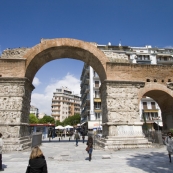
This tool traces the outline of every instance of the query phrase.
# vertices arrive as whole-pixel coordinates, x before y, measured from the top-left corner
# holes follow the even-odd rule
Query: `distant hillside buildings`
[[[80,113],[80,96],[78,96],[72,93],[72,91],[66,87],[62,87],[55,90],[57,91],[53,93],[52,104],[52,118],[53,116],[55,120],[59,120],[61,122],[67,118],[67,117],[72,116],[78,113],[79,115]]]

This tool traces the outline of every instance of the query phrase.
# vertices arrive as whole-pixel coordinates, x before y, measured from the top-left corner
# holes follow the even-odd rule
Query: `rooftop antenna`
[[[121,41],[120,39],[119,46],[120,48],[121,46]]]

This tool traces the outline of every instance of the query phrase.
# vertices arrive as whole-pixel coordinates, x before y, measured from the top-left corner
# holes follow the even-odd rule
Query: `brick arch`
[[[109,61],[102,51],[99,50],[93,43],[85,42],[80,40],[65,38],[60,38],[58,39],[54,39],[42,40],[41,43],[31,48],[24,56],[25,59],[26,57],[26,70],[25,77],[26,77],[31,81],[32,81],[37,71],[45,64],[50,61],[61,58],[70,58],[80,60],[84,62],[93,67],[93,69],[97,72],[99,76],[101,81],[103,81],[107,78],[106,73],[106,62]]]
[[[139,95],[139,101],[141,100],[142,96],[146,96],[150,97],[155,100],[158,104],[161,110],[162,114],[163,126],[164,130],[169,130],[167,129],[173,128],[173,91],[165,86],[166,85],[158,84],[148,84],[150,85],[146,85],[140,92]]]

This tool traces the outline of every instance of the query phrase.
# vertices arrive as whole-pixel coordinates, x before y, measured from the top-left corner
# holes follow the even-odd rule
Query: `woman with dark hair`
[[[87,149],[89,156],[89,161],[91,161],[92,154],[93,148],[93,140],[92,136],[90,136],[88,137],[87,146],[88,146]]]
[[[168,131],[167,136],[165,139],[165,143],[167,147],[168,154],[169,156],[170,162],[171,164],[171,154],[173,154],[173,141],[172,134],[173,133],[169,132]]]
[[[47,170],[47,164],[44,156],[41,150],[38,146],[37,146],[33,148],[30,155],[29,166],[30,164],[30,173],[45,173],[49,172]]]

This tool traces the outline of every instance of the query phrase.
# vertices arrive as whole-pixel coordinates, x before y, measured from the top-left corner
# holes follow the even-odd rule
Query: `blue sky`
[[[137,46],[151,45],[154,47],[173,47],[173,0],[92,0],[14,0],[1,0],[0,5],[0,52],[7,48],[27,47],[31,47],[39,43],[41,38],[72,38],[92,42],[96,42],[99,44],[106,44],[110,42],[114,45],[118,45],[119,41],[121,40],[122,45]],[[35,77],[34,84],[37,88],[33,91],[32,98],[32,104],[39,108],[40,112],[51,113],[51,109],[50,109],[52,93],[57,86],[68,85],[76,94],[80,92],[80,77],[83,65],[83,62],[71,59],[60,59],[48,63],[39,70]]]

